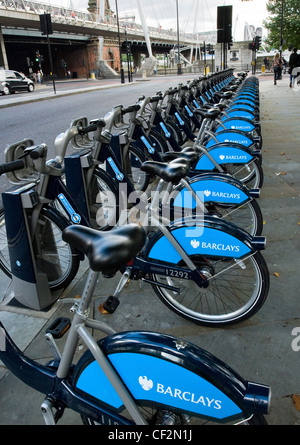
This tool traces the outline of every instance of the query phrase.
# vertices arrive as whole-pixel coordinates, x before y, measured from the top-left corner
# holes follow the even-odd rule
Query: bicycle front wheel
[[[267,266],[263,257],[260,252],[256,253],[242,260],[237,260],[225,258],[216,260],[208,257],[190,257],[200,272],[205,276],[209,283],[206,289],[198,287],[194,281],[154,274],[150,278],[158,283],[152,285],[156,293],[164,304],[177,314],[197,324],[216,327],[240,322],[253,316],[261,307],[267,298],[269,287],[269,275]],[[176,287],[176,291],[168,289],[166,286]],[[178,264],[184,268],[185,264]]]
[[[32,242],[33,249],[37,270],[47,275],[49,286],[52,291],[66,288],[76,275],[79,265],[79,259],[78,252],[62,240],[62,232],[68,225],[67,221],[53,209],[45,207],[40,213]],[[0,266],[6,275],[11,278],[12,276],[6,232],[5,217],[3,209],[0,209]]]
[[[116,224],[119,218],[119,199],[117,187],[106,172],[99,168],[95,170],[87,191],[88,196],[89,220],[92,227],[99,230],[107,230],[113,228]]]

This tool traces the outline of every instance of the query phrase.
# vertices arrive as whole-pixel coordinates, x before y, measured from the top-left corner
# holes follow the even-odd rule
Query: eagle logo
[[[145,376],[140,376],[139,379],[139,383],[142,387],[144,390],[148,391],[153,388],[153,381]]]

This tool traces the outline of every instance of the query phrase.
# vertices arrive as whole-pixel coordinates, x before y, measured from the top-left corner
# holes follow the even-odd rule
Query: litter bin
[[[262,65],[261,70],[262,68],[262,73],[265,73],[265,65]]]

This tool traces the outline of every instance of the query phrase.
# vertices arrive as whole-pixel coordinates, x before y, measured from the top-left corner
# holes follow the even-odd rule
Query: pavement
[[[274,86],[272,75],[258,75],[260,82],[260,107],[263,141],[263,167],[265,178],[259,202],[264,218],[264,234],[267,238],[267,246],[263,253],[268,265],[270,277],[270,289],[268,297],[260,311],[248,321],[225,328],[210,328],[198,326],[178,316],[165,307],[155,295],[149,284],[130,283],[121,297],[121,304],[113,315],[99,315],[98,306],[114,290],[118,277],[111,279],[102,279],[97,286],[92,308],[93,316],[108,322],[115,330],[140,329],[162,332],[184,338],[209,351],[227,363],[246,379],[270,385],[272,389],[272,400],[270,412],[267,418],[269,425],[300,425],[300,375],[299,371],[300,357],[300,276],[299,271],[300,229],[300,129],[298,122],[300,94],[300,85],[289,89],[289,78],[287,74]],[[44,338],[45,330],[51,321],[59,316],[68,316],[70,304],[56,302],[48,310],[34,311],[15,303],[9,280],[1,275],[1,289],[0,318],[18,346],[31,357],[46,362],[51,356]],[[18,380],[0,362],[0,425],[43,425],[43,419],[40,411],[43,395],[33,391]],[[76,296],[81,293],[86,275],[87,265],[85,261],[72,284],[64,292],[61,298]],[[77,414],[66,412],[59,424],[74,425],[81,422]],[[60,350],[64,342],[64,338],[57,343]],[[83,348],[81,344],[78,349],[79,356]]]

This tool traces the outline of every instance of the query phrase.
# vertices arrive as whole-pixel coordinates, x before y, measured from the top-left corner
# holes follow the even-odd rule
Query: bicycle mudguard
[[[51,392],[54,386],[56,372],[54,368],[45,366],[31,359],[25,355],[23,353],[16,345],[11,338],[0,320],[0,359],[9,370],[20,380],[32,388],[44,394]]]
[[[223,121],[222,120],[222,125],[218,125],[220,126],[215,130],[215,134],[226,129],[232,130],[236,130],[244,132],[250,132],[254,131],[257,127],[253,124],[253,122],[245,118],[240,118],[239,120],[236,116],[235,118],[229,118]]]
[[[244,118],[251,120],[251,121],[256,119],[256,118],[253,113],[249,112],[251,111],[244,110],[241,108],[242,109],[226,110],[226,114],[230,117],[229,118]],[[220,120],[223,122],[227,120],[228,118],[227,116],[225,116]]]
[[[218,142],[221,143],[227,142],[239,144],[246,147],[253,147],[255,143],[255,142],[252,138],[237,130],[224,130],[223,128],[223,130],[214,135]],[[212,138],[204,145],[208,148],[216,144],[217,142]]]
[[[259,190],[250,190],[239,181],[234,178],[224,174],[218,173],[205,173],[192,177],[189,181],[190,185],[194,191],[204,203],[211,202],[226,205],[241,205],[250,200],[255,196],[259,197]],[[182,207],[190,209],[196,209],[196,201],[188,190],[183,185],[174,192],[178,192],[174,200],[174,207]]]
[[[236,109],[240,109],[242,108],[251,112],[255,112],[257,111],[256,107],[250,105],[243,102],[242,103],[238,102],[239,103],[234,103],[230,105],[229,104],[229,109],[232,110]]]
[[[210,147],[205,146],[209,154],[218,165],[235,164],[247,164],[251,162],[260,154],[259,150],[252,150],[251,148],[232,142],[227,141],[218,143],[214,142],[215,145],[211,145]],[[215,165],[209,157],[204,154],[202,154],[197,163],[193,171],[211,171],[215,169]],[[193,177],[195,175],[191,172]]]
[[[229,258],[240,259],[247,255],[253,254],[258,250],[263,250],[265,247],[265,237],[258,236],[253,237],[246,232],[235,225],[221,219],[210,216],[206,216],[203,218],[198,218],[188,217],[172,222],[168,228],[172,235],[188,256],[202,256],[216,258]],[[159,230],[150,240],[145,253],[145,258],[151,261],[158,261],[170,264],[178,264],[182,261],[182,257],[170,240]]]
[[[248,413],[267,413],[269,402],[269,387],[247,382],[225,364],[204,350],[183,340],[163,334],[151,332],[136,332],[119,333],[105,338],[98,343],[138,404],[159,405],[161,409],[180,410],[185,414],[196,415],[220,422],[232,420]],[[76,388],[105,403],[117,411],[123,409],[123,403],[97,363],[88,350],[78,363],[74,371]]]

